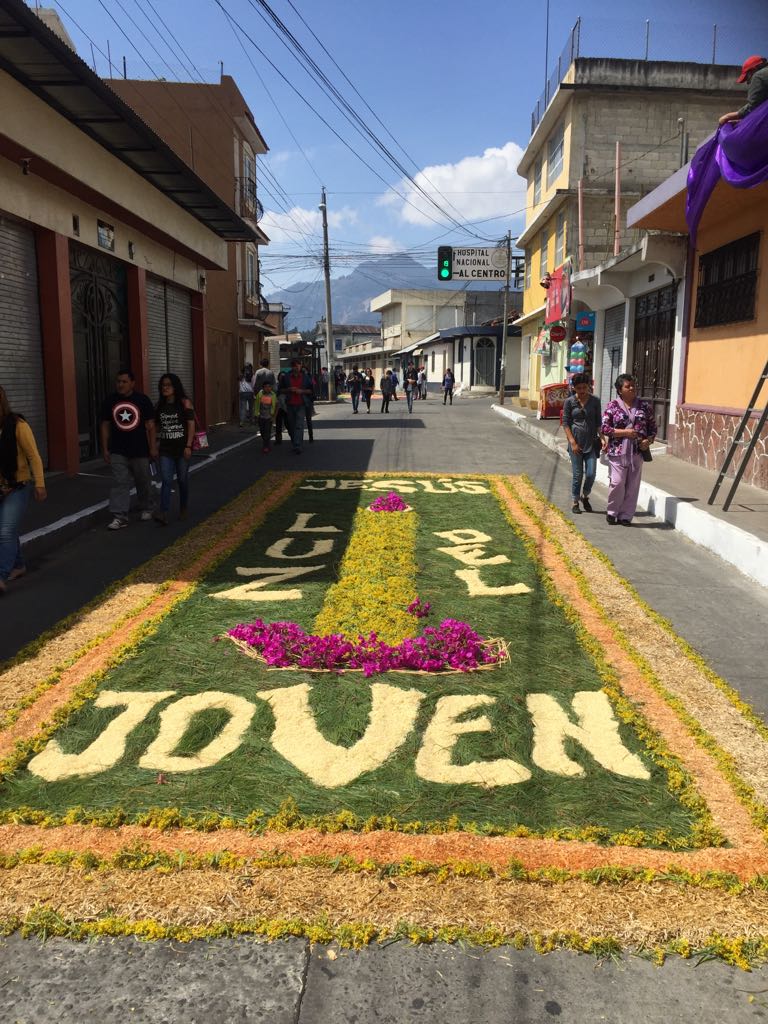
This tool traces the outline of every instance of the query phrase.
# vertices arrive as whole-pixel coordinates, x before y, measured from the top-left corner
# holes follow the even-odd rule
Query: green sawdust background
[[[179,605],[129,657],[109,673],[102,690],[175,690],[180,697],[206,690],[233,692],[254,702],[255,716],[240,748],[209,769],[168,775],[166,785],[157,785],[156,772],[136,767],[139,758],[157,734],[159,714],[169,702],[160,703],[130,735],[125,755],[116,768],[94,776],[47,783],[23,769],[0,788],[0,810],[26,806],[52,813],[79,805],[95,811],[119,806],[131,814],[154,807],[179,807],[186,813],[213,812],[242,819],[255,808],[272,814],[291,796],[304,814],[331,814],[345,808],[362,817],[392,815],[402,822],[444,820],[455,815],[463,822],[535,829],[601,827],[617,833],[634,828],[649,832],[661,829],[678,836],[689,834],[693,817],[667,789],[665,772],[644,755],[651,780],[629,780],[604,770],[577,742],[566,740],[566,753],[585,769],[584,778],[565,778],[538,770],[531,763],[532,729],[525,702],[528,693],[549,693],[568,711],[574,691],[599,689],[602,681],[561,610],[549,600],[533,563],[493,495],[404,493],[419,518],[416,558],[418,596],[433,603],[432,615],[422,625],[436,624],[448,617],[467,621],[482,634],[507,640],[512,662],[495,670],[462,675],[384,675],[371,679],[426,692],[414,731],[386,764],[333,791],[317,786],[274,751],[269,741],[274,721],[268,704],[255,698],[256,691],[305,682],[312,686],[311,703],[318,727],[329,741],[350,746],[366,731],[370,704],[369,684],[360,673],[341,676],[293,671],[271,672],[216,636],[240,621],[290,619],[310,631],[329,584],[335,581],[357,504],[369,504],[379,491],[300,489],[268,517],[265,524],[207,577],[190,599]],[[474,693],[491,694],[498,702],[473,713],[488,716],[494,731],[461,736],[454,750],[453,763],[510,757],[533,770],[529,782],[486,790],[476,786],[427,783],[415,776],[414,761],[439,696]],[[487,551],[507,554],[510,563],[482,568],[482,579],[490,587],[522,582],[532,588],[532,594],[510,597],[468,597],[465,584],[454,575],[464,565],[436,549],[448,544],[434,532],[465,528],[480,529],[494,538]],[[310,565],[320,562],[326,569],[281,586],[301,588],[303,601],[258,603],[211,599],[209,594],[246,581],[235,574],[235,566]],[[293,524],[297,512],[318,512],[311,525],[336,525],[340,532],[333,555],[296,563],[265,558],[263,552]],[[91,703],[76,712],[56,736],[66,754],[83,751],[122,709],[96,709]],[[227,716],[208,710],[194,720],[175,753],[192,754],[212,740]],[[630,751],[642,753],[642,745],[629,726],[621,725],[622,740]],[[309,548],[314,534],[297,534],[297,544]],[[361,581],[365,578],[366,551],[359,550]]]

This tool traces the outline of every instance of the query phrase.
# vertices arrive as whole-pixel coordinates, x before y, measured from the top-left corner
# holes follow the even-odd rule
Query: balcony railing
[[[257,184],[255,178],[236,178],[237,190],[238,212],[243,217],[258,222],[264,216],[264,208],[257,196]]]
[[[257,283],[253,281],[244,280],[238,282],[238,319],[245,320],[263,319],[269,312],[269,305],[260,293]]]

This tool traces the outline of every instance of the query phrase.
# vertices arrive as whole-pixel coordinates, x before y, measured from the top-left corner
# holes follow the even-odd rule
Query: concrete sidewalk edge
[[[703,510],[692,506],[687,502],[650,484],[643,482],[640,489],[639,506],[671,526],[694,543],[712,552],[733,566],[744,575],[763,586],[768,587],[768,543],[740,528],[715,517]],[[522,413],[494,404],[492,408],[494,412],[512,421],[516,427],[562,457],[567,458],[567,452],[557,439]],[[608,486],[608,468],[599,463],[596,478],[598,483]]]

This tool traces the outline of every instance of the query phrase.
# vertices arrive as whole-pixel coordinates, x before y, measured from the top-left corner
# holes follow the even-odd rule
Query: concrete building
[[[768,263],[768,184],[738,190],[721,179],[710,198],[699,225],[695,250],[689,250],[678,319],[679,326],[672,394],[673,413],[668,431],[669,452],[681,459],[714,471],[721,468],[733,437],[768,361],[768,282],[759,269]],[[687,168],[683,168],[628,211],[631,228],[659,232],[650,241],[686,243],[685,209]],[[764,430],[745,471],[744,482],[768,489],[768,430]],[[768,397],[764,386],[745,433],[745,443],[750,441]],[[738,454],[729,472],[733,476],[741,458]]]
[[[229,243],[226,270],[206,277],[207,356],[209,410],[212,422],[237,419],[237,376],[244,363],[255,365],[269,353],[266,340],[273,331],[268,316],[269,308],[260,291],[259,247],[270,241],[257,224],[263,210],[257,194],[257,158],[269,150],[243,97],[232,77],[223,74],[218,84],[110,79],[108,84],[231,209],[235,211],[251,228],[251,238]]]
[[[204,301],[206,277],[227,266],[227,241],[255,240],[255,231],[177,156],[74,52],[63,31],[55,33],[22,0],[4,0],[0,14],[0,375],[13,406],[29,418],[49,468],[77,473],[80,461],[98,454],[99,408],[121,366],[131,366],[140,388],[155,397],[159,375],[169,369],[178,372],[194,400],[201,421],[208,422]]]
[[[635,319],[647,319],[636,306],[638,279],[633,278],[631,295],[614,286],[635,270],[660,292],[676,284],[677,262],[656,261],[647,251],[622,269],[611,268],[613,289],[568,291],[568,277],[601,265],[615,254],[616,142],[620,142],[618,249],[624,254],[643,241],[639,228],[626,226],[626,211],[684,163],[688,146],[691,152],[715,129],[719,115],[742,102],[734,67],[685,63],[576,57],[565,69],[541,118],[533,118],[533,132],[517,171],[527,179],[526,223],[517,244],[527,252],[523,316],[516,322],[523,329],[520,402],[536,409],[543,386],[565,381],[569,347],[575,335],[574,318],[579,311],[596,311],[593,331],[583,332],[590,356],[587,369],[594,373],[605,366],[620,370],[635,329],[647,330],[651,348],[666,360],[672,352],[671,339],[654,338],[654,332],[669,330],[669,318],[651,319],[638,327]],[[567,308],[551,302],[547,311],[548,290],[541,285],[556,275],[563,277]],[[567,328],[565,341],[550,341],[549,328],[554,324]],[[652,308],[669,301],[667,293],[649,301]],[[579,182],[582,190],[582,230],[579,234]],[[608,352],[605,362],[601,356],[604,333]],[[612,365],[618,348],[623,353],[618,364]],[[671,368],[665,365],[666,380],[671,382]]]
[[[344,352],[344,369],[360,361],[373,368],[375,372],[391,367],[401,367],[404,356],[415,357],[419,354],[419,343],[441,331],[464,326],[475,327],[499,318],[503,310],[503,291],[494,290],[390,289],[371,300],[371,312],[380,312],[382,319],[380,342],[378,346],[365,344],[351,347]],[[520,292],[512,292],[509,308],[519,308]]]
[[[376,355],[382,351],[380,328],[374,325],[362,324],[334,324],[332,329],[333,345],[333,353],[329,358],[326,349],[326,323],[324,318],[316,322],[314,330],[314,338],[320,351],[320,358],[322,365],[331,366],[341,365],[347,372],[354,365],[359,356],[362,365],[369,366],[374,364],[366,362],[366,353]]]

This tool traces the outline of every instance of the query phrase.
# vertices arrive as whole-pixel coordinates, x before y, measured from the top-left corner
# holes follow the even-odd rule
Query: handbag
[[[197,429],[193,437],[192,443],[191,447],[193,451],[198,451],[209,448],[209,441],[207,431],[201,428],[201,425],[196,414],[195,415],[195,422]]]
[[[653,461],[652,453],[651,453],[650,449],[640,449],[640,453],[642,458],[645,463]]]

